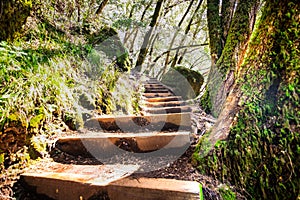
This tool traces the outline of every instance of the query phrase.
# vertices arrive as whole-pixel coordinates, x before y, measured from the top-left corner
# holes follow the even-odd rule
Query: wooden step
[[[190,132],[181,132],[159,133],[124,133],[123,134],[117,133],[92,133],[90,132],[85,135],[73,136],[59,138],[54,145],[60,150],[69,154],[78,156],[79,155],[85,157],[108,158],[115,155],[119,155],[122,153],[126,153],[122,150],[138,153],[156,151],[164,148],[165,151],[168,149],[173,150],[177,148],[185,148],[190,146]]]
[[[162,84],[158,81],[154,80],[149,80],[147,81],[146,81],[142,84]]]
[[[119,179],[121,179],[133,173],[137,170],[138,166],[130,165],[79,165],[63,164],[52,162],[45,163],[39,163],[34,166],[32,166],[34,170],[29,170],[21,175],[21,183],[22,181],[27,189],[34,189],[36,193],[45,195],[51,198],[59,200],[78,200],[82,199],[86,200],[98,192],[107,192],[107,185]],[[46,167],[43,168],[39,165],[43,165]]]
[[[190,112],[193,110],[189,107],[191,106],[178,106],[176,107],[170,107],[154,108],[142,108],[143,111],[151,114],[157,114],[174,113],[181,113]]]
[[[186,181],[170,179],[156,178],[158,179],[152,178],[140,178],[136,179],[130,177],[111,183],[108,187],[108,193],[111,200],[146,200],[144,199],[151,200],[199,200],[200,197],[199,192],[199,183],[194,181]]]
[[[162,84],[158,84],[160,83],[156,84],[144,84],[143,86],[146,88],[164,88],[166,87]]]
[[[147,89],[143,92],[146,93],[169,93],[170,92],[171,94],[170,90],[166,89],[167,88],[154,89],[150,88],[152,89]]]
[[[199,199],[199,183],[194,181],[186,181],[170,179],[154,178],[137,178],[128,177],[136,166],[130,167],[121,165],[113,166],[108,166],[104,165],[100,166],[94,166],[80,165],[74,166],[57,164],[52,171],[47,170],[31,171],[25,173],[21,175],[21,179],[25,187],[30,189],[39,194],[45,195],[56,200],[78,200],[99,199],[122,200],[143,200],[141,199],[157,200],[161,199],[168,200],[183,200],[188,199],[193,200]]]
[[[165,87],[165,85],[161,83],[155,83],[151,84],[147,83],[144,83],[143,86],[146,87],[154,88],[157,87]]]
[[[172,96],[168,97],[162,97],[146,98],[144,96],[144,100],[148,101],[149,102],[163,102],[176,101],[180,101],[182,100],[181,96]]]
[[[152,108],[165,107],[169,107],[174,106],[172,107],[179,106],[183,106],[187,104],[183,101],[170,101],[168,102],[147,102],[143,103],[145,104],[145,106]]]
[[[191,118],[190,113],[179,113],[177,114],[169,114],[151,115],[139,116],[105,116],[88,120],[85,124],[84,127],[90,130],[118,131],[119,132],[147,132],[160,131],[164,131],[173,130],[171,131],[185,130],[190,131],[191,127]]]
[[[170,92],[164,93],[159,92],[155,92],[153,93],[144,93],[143,96],[147,98],[151,98],[164,97],[169,97],[174,95]]]
[[[153,90],[164,90],[168,89],[170,92],[169,88],[167,88],[163,86],[159,87],[144,87],[146,91]]]

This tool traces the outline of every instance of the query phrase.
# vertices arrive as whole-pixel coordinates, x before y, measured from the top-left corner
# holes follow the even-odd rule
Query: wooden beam
[[[145,98],[143,99],[149,102],[163,102],[176,101],[180,101],[182,100],[181,96],[172,96],[168,97],[159,97],[149,98]]]
[[[112,200],[126,200],[124,199],[137,200],[145,199],[152,200],[157,200],[161,199],[168,200],[186,200],[184,199],[194,200],[199,199],[199,183],[194,181],[187,181],[170,179],[156,178],[140,178],[136,179],[129,176],[135,170],[134,166],[124,166],[126,165],[110,166],[104,165],[100,166],[96,165],[92,166],[82,165],[74,166],[74,168],[70,170],[69,166],[58,164],[53,164],[56,170],[51,171],[47,170],[31,171],[25,173],[21,175],[21,181],[25,187],[39,194],[45,195],[56,200],[87,200],[91,198],[96,199],[106,198]],[[64,169],[65,166],[67,170]]]
[[[176,107],[169,107],[153,108],[142,108],[143,111],[151,114],[157,114],[174,113],[181,113],[190,112],[193,110],[189,107],[191,106],[178,106]]]
[[[170,101],[168,102],[146,102],[144,103],[146,107],[147,106],[149,108],[167,107],[176,106],[183,106],[187,104],[183,101]]]
[[[128,133],[133,132],[151,132],[155,131],[180,130],[191,130],[191,118],[190,113],[177,113],[175,114],[165,114],[153,115],[151,114],[143,116],[108,116],[90,119],[84,125],[85,128],[91,130],[115,131]]]
[[[143,199],[152,200],[161,200],[159,199],[168,200],[199,200],[199,183],[194,181],[186,181],[170,179],[156,178],[158,179],[152,178],[142,178],[134,179],[129,177],[118,181],[112,182],[108,188],[108,193],[110,198],[116,200],[122,199],[139,200]]]
[[[171,91],[169,89],[163,88],[149,88],[151,89],[147,88],[146,88],[144,93],[168,93]]]
[[[172,149],[188,147],[190,144],[190,132],[171,132],[169,133],[138,133],[140,134],[132,133],[126,133],[122,134],[116,133],[99,133],[95,135],[95,133],[92,135],[88,134],[84,136],[74,136],[64,137],[60,138],[56,141],[55,146],[62,151],[72,155],[87,157],[93,157],[99,155],[104,158],[108,158],[117,154],[124,151],[123,150],[138,153],[156,151],[162,149]]]
[[[170,92],[164,93],[159,92],[155,92],[153,93],[144,93],[143,96],[147,98],[151,98],[162,97],[169,97],[174,95]]]

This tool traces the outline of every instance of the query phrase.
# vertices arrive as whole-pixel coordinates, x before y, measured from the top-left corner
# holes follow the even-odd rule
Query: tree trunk
[[[0,4],[0,41],[5,40],[12,41],[18,37],[23,30],[24,26],[23,26],[26,22],[27,19],[30,15],[30,13],[32,9],[32,4],[35,3],[29,0],[28,1],[14,0],[7,0],[5,1],[1,1]]]
[[[207,17],[209,33],[210,43],[210,48],[213,66],[215,64],[217,60],[220,55],[222,50],[221,51],[220,38],[221,38],[220,33],[220,29],[221,24],[220,23],[219,8],[220,0],[207,0]]]
[[[243,63],[237,68],[228,67],[235,73],[234,84],[226,100],[225,105],[218,119],[209,136],[202,140],[199,152],[193,156],[198,160],[199,167],[205,172],[223,180],[228,180],[233,184],[246,190],[251,199],[297,199],[300,188],[300,86],[300,58],[299,43],[300,5],[298,0],[267,0],[262,11],[262,15],[258,21],[256,30],[252,35],[250,44],[244,59],[239,58],[238,63]],[[247,21],[236,21],[231,27],[238,27]],[[232,61],[232,54],[224,50],[229,58],[231,64],[237,61]],[[246,51],[245,42],[237,47]],[[228,44],[235,45],[236,43],[232,41]],[[228,38],[232,34],[230,30]],[[243,34],[238,36],[245,37]]]
[[[148,52],[148,49],[150,38],[155,27],[159,18],[161,11],[162,6],[163,8],[163,4],[164,0],[158,0],[156,5],[152,19],[150,23],[150,28],[147,32],[144,38],[144,40],[138,56],[135,69],[138,71],[141,71],[142,67],[142,65]]]
[[[104,8],[107,4],[109,0],[103,0],[96,11],[95,15],[96,13],[96,15],[100,15],[102,12]]]
[[[207,104],[211,104],[211,108],[207,109],[215,116],[219,115],[224,105],[227,96],[232,88],[233,82],[235,78],[234,73],[240,66],[244,56],[250,36],[253,30],[253,25],[255,21],[257,9],[258,8],[259,0],[240,0],[237,5],[236,8],[230,4],[223,6],[223,10],[225,16],[222,16],[222,27],[221,24],[221,20],[215,13],[211,15],[211,12],[217,12],[217,7],[219,10],[218,2],[215,0],[210,0],[213,1],[208,4],[208,26],[209,30],[212,64],[208,80],[207,89],[207,93],[205,97],[210,96],[200,103],[205,109]],[[224,47],[222,36],[227,35],[225,45]],[[235,10],[234,14],[228,11],[229,8]],[[227,31],[228,24],[231,20],[230,29]],[[223,2],[223,5],[227,2],[226,1]]]

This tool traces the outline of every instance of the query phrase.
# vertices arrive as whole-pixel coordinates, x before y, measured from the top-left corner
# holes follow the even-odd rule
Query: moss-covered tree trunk
[[[220,179],[226,179],[237,186],[245,188],[248,194],[254,199],[298,199],[300,187],[300,59],[300,32],[299,28],[300,20],[300,4],[298,0],[266,0],[262,11],[262,15],[257,23],[257,27],[252,35],[251,40],[244,59],[239,61],[242,65],[234,70],[236,78],[215,126],[208,137],[203,140],[195,157],[198,161],[199,168],[205,172],[211,174]],[[207,147],[212,147],[212,143],[214,148],[209,151]]]
[[[210,112],[215,116],[219,115],[224,105],[226,99],[232,87],[235,76],[234,72],[240,67],[250,36],[253,30],[257,9],[259,4],[259,0],[242,0],[238,1],[228,0],[223,0],[221,3],[220,0],[208,0],[208,4],[207,13],[212,63],[207,86],[207,93],[200,104],[204,107],[204,109]],[[221,7],[221,13],[219,11]]]
[[[3,40],[8,40],[10,41],[19,36],[22,29],[22,27],[26,22],[28,16],[29,16],[32,6],[32,1],[30,0],[24,1],[18,0],[12,1],[14,0],[9,0],[3,1],[1,0],[0,5],[0,41]]]

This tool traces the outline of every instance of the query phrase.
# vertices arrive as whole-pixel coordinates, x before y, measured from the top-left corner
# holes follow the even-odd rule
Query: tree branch
[[[188,45],[187,45],[176,47],[164,52],[160,55],[155,58],[154,61],[155,62],[157,62],[158,58],[159,59],[164,55],[168,53],[170,53],[170,51],[178,50],[186,48],[192,48],[204,46],[209,45],[208,43],[204,43],[204,44]]]

